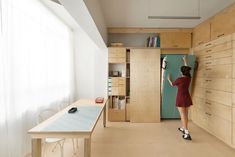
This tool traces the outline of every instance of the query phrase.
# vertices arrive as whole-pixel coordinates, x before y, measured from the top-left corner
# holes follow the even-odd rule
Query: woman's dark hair
[[[191,69],[191,67],[187,66],[181,66],[181,70],[182,74],[186,76],[191,77],[190,71]]]

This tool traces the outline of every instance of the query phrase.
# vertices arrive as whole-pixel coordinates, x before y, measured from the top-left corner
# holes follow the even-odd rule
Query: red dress
[[[178,88],[178,90],[176,100],[176,106],[179,107],[188,107],[193,104],[192,103],[191,97],[188,89],[191,81],[191,77],[190,77],[184,76],[186,77],[180,77],[175,80],[172,84],[174,85],[172,86],[177,86]]]

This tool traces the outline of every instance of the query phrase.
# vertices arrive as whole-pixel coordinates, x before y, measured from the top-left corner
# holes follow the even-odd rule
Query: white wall
[[[99,49],[99,50],[95,52],[95,58],[94,62],[95,70],[95,77],[94,84],[95,82],[94,89],[95,87],[94,92],[95,90],[94,94],[96,97],[99,96],[107,96],[107,89],[108,71],[108,49],[106,48],[104,49]]]
[[[107,43],[107,28],[104,17],[103,12],[101,8],[99,0],[84,0],[85,3],[95,23],[100,33],[103,38],[104,42]]]
[[[79,28],[75,30],[75,69],[76,91],[76,99],[83,98],[94,98],[98,96],[101,96],[106,97],[107,93],[107,78],[108,74],[107,73],[108,69],[107,62],[107,48],[101,49],[94,44],[94,43],[85,32],[80,28]]]
[[[74,19],[78,24],[87,34],[96,45],[101,49],[106,48],[106,45],[97,27],[88,10],[86,5],[83,0],[59,0],[64,7]]]
[[[43,0],[47,6],[51,9],[61,18],[69,25],[73,28],[74,32],[74,38],[75,52],[74,56],[75,70],[75,80],[76,84],[75,91],[75,99],[84,98],[94,98],[98,96],[103,96],[104,98],[107,94],[107,90],[108,62],[108,51],[103,39],[100,34],[97,28],[98,26],[103,31],[107,29],[103,24],[101,11],[96,5],[98,0],[88,2],[92,9],[92,13],[96,15],[99,24],[96,25],[93,20],[83,0],[58,0],[62,3],[63,7],[62,6],[47,0]]]
[[[97,47],[89,38],[85,33],[85,32],[80,29],[76,29],[75,32],[75,70],[76,90],[76,98],[90,98],[94,97],[94,59],[95,51]]]

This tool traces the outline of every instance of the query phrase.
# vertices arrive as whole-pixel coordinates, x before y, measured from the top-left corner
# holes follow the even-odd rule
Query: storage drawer
[[[195,86],[197,86],[203,88],[217,90],[229,92],[232,92],[232,79],[216,78],[196,78],[195,81]]]
[[[125,109],[121,110],[119,109],[115,109],[109,108],[108,111],[108,120],[112,122],[125,121]]]
[[[195,86],[194,90],[193,91],[193,97],[203,98],[204,100],[205,96],[205,88],[200,88],[202,87]]]
[[[114,77],[111,79],[112,83],[113,88],[114,86],[118,86],[119,78],[114,78]]]
[[[210,48],[211,52],[213,53],[222,51],[227,50],[232,48],[232,46],[233,46],[231,41],[228,42],[214,46]]]
[[[116,57],[109,57],[108,60],[109,63],[125,63],[126,62],[126,58]]]
[[[222,43],[224,44],[217,45],[213,47],[201,50],[202,51],[195,51],[195,53],[193,53],[197,56],[200,56],[209,55],[209,56],[214,53],[218,52],[222,53],[221,52],[228,50],[231,50],[233,46],[233,44],[230,40],[230,42]],[[223,57],[223,56],[224,55],[220,56]],[[219,55],[218,53],[217,55]]]
[[[206,78],[205,81],[205,87],[208,89],[220,90],[221,91],[232,92],[232,79],[216,78]]]
[[[231,101],[232,95],[232,93],[230,92],[226,92],[214,90],[203,88],[202,88],[195,86],[193,93],[193,98],[194,96],[196,97],[209,100],[217,102],[225,105],[230,106],[232,105],[232,99]]]
[[[199,67],[196,72],[195,70],[195,77],[198,78],[205,78],[205,68],[204,67],[199,69]],[[199,65],[201,65],[200,62]]]
[[[114,76],[112,79],[112,86],[125,86],[126,82],[126,78],[122,78],[118,77],[115,78]]]
[[[232,78],[232,64],[226,64],[228,65],[216,66],[209,66],[205,68],[204,72],[204,76],[208,78]]]
[[[124,85],[125,87],[126,82],[126,78],[119,78],[118,81],[119,86],[120,85]]]
[[[229,50],[218,51],[220,52],[209,53],[202,55],[197,56],[199,62],[204,61],[219,59],[227,58],[231,58],[233,54],[233,50],[231,49],[227,49]],[[232,63],[230,60],[229,63],[226,64],[228,64]]]
[[[228,121],[213,114],[208,111],[204,111],[197,108],[193,108],[193,113],[196,113],[192,116],[194,124],[195,123],[209,132],[223,141],[229,144],[231,144],[231,140],[232,136],[231,131],[231,121]]]
[[[193,107],[192,115],[192,119],[194,123],[206,130],[210,129],[208,127],[208,117],[205,113],[205,111],[203,111],[195,107],[194,109]]]
[[[123,86],[119,86],[118,89],[118,95],[120,95],[125,96],[126,94],[126,88]]]
[[[230,106],[232,105],[232,99],[231,101],[232,93],[228,92],[227,92],[212,90],[205,89],[205,98],[208,100],[214,101],[225,105]]]
[[[232,78],[232,69],[233,65],[231,64],[226,64],[228,65],[212,66],[206,66],[205,68],[199,69],[196,71],[196,77],[202,78],[200,77],[207,78]]]
[[[230,34],[231,35],[227,35],[223,37],[219,38],[215,40],[213,40],[208,43],[209,45],[206,47],[211,47],[222,44],[228,42],[230,42],[232,39],[232,35]]]
[[[209,100],[196,97],[193,97],[193,106],[203,112],[206,112],[204,113],[209,115],[212,114],[219,117],[223,119],[231,122],[232,120],[232,115],[231,117],[232,113],[231,106],[224,105],[214,101]]]
[[[112,95],[119,95],[119,87],[117,86],[112,86],[111,91]]]
[[[233,139],[232,144],[235,149],[235,123],[232,123],[233,127],[233,131],[232,134],[233,136],[232,141]]]
[[[219,117],[223,119],[231,122],[232,120],[232,107],[230,106],[225,105],[215,102],[216,101],[205,100],[205,107],[206,105],[205,111],[211,114]]]
[[[202,98],[194,96],[192,99],[193,103],[193,107],[197,107],[196,108],[201,110],[204,111],[206,110],[205,106],[206,108],[205,101],[206,101],[205,98]]]
[[[213,47],[224,43],[229,42],[232,40],[233,36],[232,35],[228,35],[223,37],[222,37],[215,40],[213,40],[207,43],[201,45],[194,48],[194,51],[199,51]]]
[[[232,125],[231,121],[228,121],[223,119],[219,117],[209,113],[208,116],[208,126],[209,132],[210,132],[217,137],[223,141],[228,144],[231,144],[232,135],[231,131],[232,129]]]
[[[226,64],[232,64],[232,57],[230,56],[231,57],[221,58],[213,58],[213,55],[211,60],[207,60],[203,61],[205,66],[214,66],[219,65],[217,66],[222,66]]]
[[[122,58],[126,58],[126,48],[109,48],[109,58],[118,58],[118,57]]]
[[[210,49],[202,49],[204,50],[196,51],[194,49],[194,54],[199,57],[199,56],[203,56],[209,54],[213,53],[212,52],[212,50]]]

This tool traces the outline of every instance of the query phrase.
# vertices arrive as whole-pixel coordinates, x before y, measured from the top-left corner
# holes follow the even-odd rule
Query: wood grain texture
[[[235,17],[234,19],[235,13],[235,5],[232,5],[232,6],[224,10],[212,18],[211,23],[211,40],[212,40],[225,36],[234,32],[235,32]]]
[[[194,28],[193,31],[193,46],[195,47],[199,45],[201,45],[210,41],[210,34],[211,36],[210,27],[210,20],[206,20],[208,21],[202,23]]]
[[[108,33],[154,33],[171,32],[184,32],[191,33],[193,29],[191,28],[144,28],[128,27],[109,27],[108,29]]]
[[[32,157],[41,157],[42,148],[41,139],[32,139]]]
[[[130,122],[160,122],[160,49],[131,49],[130,56],[131,75],[130,84],[130,99],[131,107]]]
[[[191,33],[179,32],[167,32],[165,33],[161,33],[160,36],[161,42],[161,46],[159,47],[164,48],[191,48]]]

